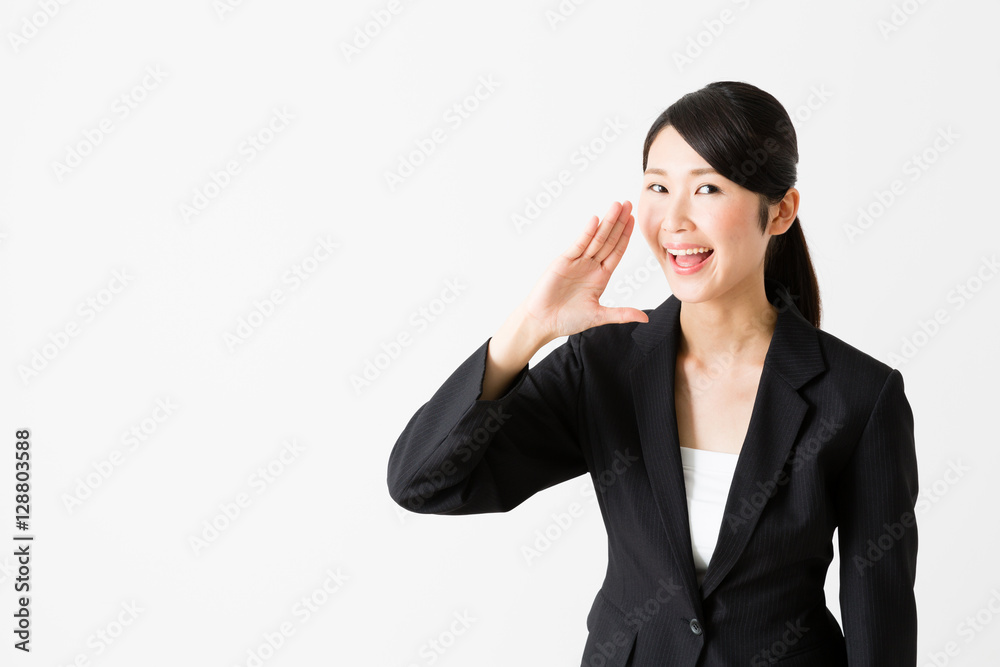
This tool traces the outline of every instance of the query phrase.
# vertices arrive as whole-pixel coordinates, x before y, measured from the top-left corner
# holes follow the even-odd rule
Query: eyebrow
[[[717,171],[713,167],[694,169],[688,173],[695,176],[711,173],[719,175]],[[645,174],[657,174],[663,176],[668,176],[665,170],[653,167],[651,167],[646,169]]]

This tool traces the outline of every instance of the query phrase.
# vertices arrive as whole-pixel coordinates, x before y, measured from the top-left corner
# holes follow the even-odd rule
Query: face
[[[660,131],[650,147],[635,219],[652,251],[665,273],[672,293],[681,301],[700,302],[735,294],[763,285],[763,268],[764,254],[771,234],[759,232],[759,196],[720,175],[681,137],[674,127],[668,126]],[[667,248],[710,248],[710,253],[688,254],[678,262]],[[691,264],[702,258],[700,263],[687,267],[680,264]]]

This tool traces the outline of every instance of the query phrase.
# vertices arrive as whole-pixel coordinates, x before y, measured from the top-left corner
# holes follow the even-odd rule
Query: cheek
[[[659,246],[658,235],[658,230],[656,225],[652,223],[650,216],[638,215],[635,221],[635,229],[638,229],[646,242],[651,248],[655,248]]]
[[[716,236],[729,247],[746,249],[751,248],[759,241],[760,234],[755,210],[752,214],[748,213],[745,207],[734,207],[719,212],[712,221]]]
[[[647,192],[642,192],[635,204],[634,208],[635,224],[635,229],[639,230],[645,239],[652,245],[658,245],[659,225],[663,218],[662,212],[657,207],[658,203],[654,197],[649,197]]]

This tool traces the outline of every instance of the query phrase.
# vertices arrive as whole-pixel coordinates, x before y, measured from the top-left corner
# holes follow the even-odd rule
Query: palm
[[[631,203],[626,201],[624,206],[615,201],[601,225],[596,217],[592,217],[583,233],[570,248],[553,260],[524,303],[525,310],[551,338],[572,334],[592,327],[614,322],[647,321],[645,313],[635,308],[611,308],[600,305],[599,300],[627,247],[635,219],[630,215]]]

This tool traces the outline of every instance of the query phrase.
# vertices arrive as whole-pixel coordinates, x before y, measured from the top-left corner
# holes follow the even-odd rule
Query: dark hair
[[[649,130],[643,148],[642,170],[646,170],[649,150],[658,133],[667,126],[673,126],[685,141],[720,174],[760,196],[759,221],[761,233],[766,230],[770,205],[778,203],[796,182],[798,156],[796,134],[786,110],[772,95],[746,82],[718,81],[683,96],[661,113]],[[819,327],[821,311],[818,283],[798,216],[785,233],[771,237],[765,254],[764,269],[765,278],[772,278],[786,287],[800,313],[815,326]]]

